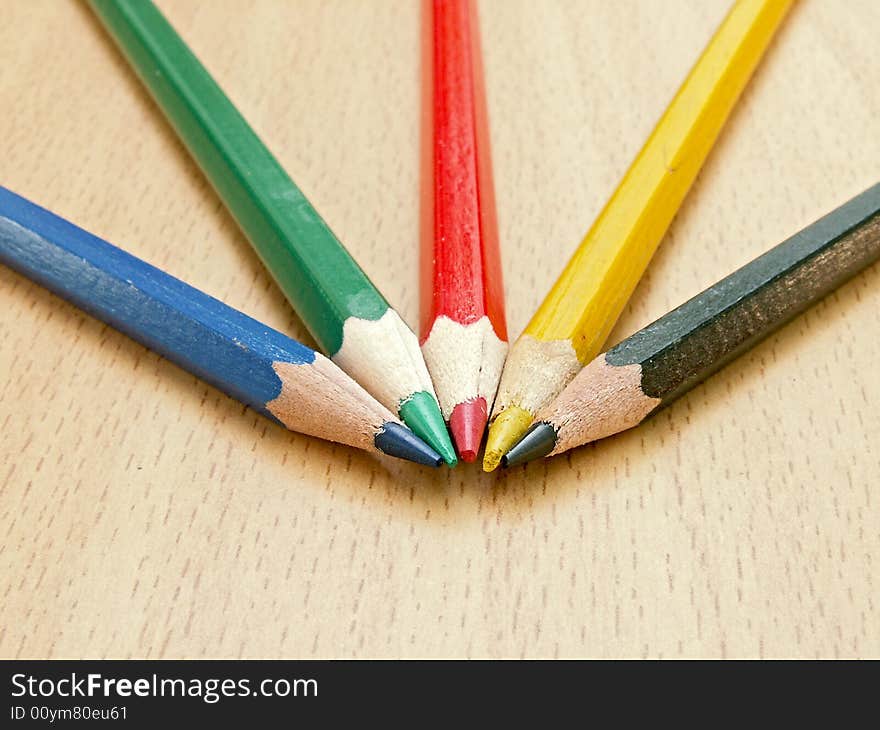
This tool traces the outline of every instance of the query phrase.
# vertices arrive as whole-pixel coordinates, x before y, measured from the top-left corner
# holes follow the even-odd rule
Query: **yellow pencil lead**
[[[516,405],[509,406],[497,415],[489,429],[483,463],[483,471],[488,472],[495,470],[499,465],[503,456],[513,447],[532,422],[533,413]]]

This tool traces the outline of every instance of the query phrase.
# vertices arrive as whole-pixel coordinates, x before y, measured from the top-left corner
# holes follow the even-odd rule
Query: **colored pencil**
[[[473,0],[425,0],[423,4],[423,115],[421,295],[421,348],[436,388],[443,416],[449,423],[460,458],[467,462],[476,460],[507,351],[507,335],[484,84],[476,7]]]
[[[553,455],[638,425],[645,418],[665,407],[880,258],[880,184],[876,185],[628,338],[586,366],[554,402],[540,412],[526,435],[504,458],[505,465],[513,465],[546,455]]]
[[[437,467],[441,457],[396,420],[393,415],[334,364],[316,352],[9,191],[0,186],[0,261],[266,416],[289,429],[374,452],[380,452]]]
[[[484,461],[484,470],[494,470],[504,453],[523,435],[537,411],[558,395],[584,365],[598,354],[705,160],[737,100],[789,8],[792,0],[737,0],[686,79],[625,176],[519,339],[514,343],[504,369],[493,412]]]
[[[150,92],[323,351],[442,455],[451,466],[457,461],[415,334],[393,310],[203,66],[150,0],[89,0],[93,9]]]

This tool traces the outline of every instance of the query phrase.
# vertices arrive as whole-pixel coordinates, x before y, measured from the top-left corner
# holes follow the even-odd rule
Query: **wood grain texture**
[[[860,364],[880,362],[876,315],[880,268],[875,265],[784,330],[638,429],[549,462],[486,476],[474,466],[428,474],[283,431],[11,272],[0,272],[0,656],[326,657],[341,656],[880,656],[879,379],[866,376]],[[413,326],[417,316],[419,3],[342,0],[175,2],[159,3],[375,282]],[[524,254],[552,244],[565,261],[625,170],[727,8],[727,3],[489,0],[480,5],[509,326],[515,337],[559,273],[548,258]],[[293,337],[310,340],[213,193],[85,6],[50,0],[10,0],[0,32],[0,85],[1,183]],[[876,181],[880,160],[880,69],[875,62],[880,10],[872,0],[802,0],[792,11],[610,339],[625,337]],[[788,399],[793,377],[800,397]],[[125,404],[128,420],[112,415]]]

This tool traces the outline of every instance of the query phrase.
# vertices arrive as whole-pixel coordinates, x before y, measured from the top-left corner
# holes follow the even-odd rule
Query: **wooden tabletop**
[[[876,265],[775,336],[638,429],[551,461],[486,475],[475,464],[433,472],[286,432],[6,268],[0,272],[0,657],[822,657],[880,656],[880,329],[880,268]],[[419,8],[414,0],[216,0],[210,3],[163,0],[159,5],[401,314],[417,323]],[[518,334],[621,176],[729,6],[728,1],[485,0],[480,4],[510,333]],[[212,190],[84,3],[50,0],[11,0],[0,25],[0,183],[278,329],[312,342]],[[784,25],[610,339],[619,340],[877,181],[880,175],[879,6],[874,0],[801,0]]]

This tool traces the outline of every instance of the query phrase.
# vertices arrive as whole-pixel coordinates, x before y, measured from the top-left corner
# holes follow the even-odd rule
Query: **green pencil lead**
[[[454,467],[458,462],[451,439],[437,401],[430,393],[422,391],[414,394],[400,405],[398,411],[401,418],[412,431],[437,451],[450,467]]]

